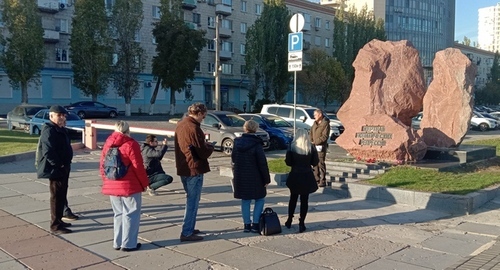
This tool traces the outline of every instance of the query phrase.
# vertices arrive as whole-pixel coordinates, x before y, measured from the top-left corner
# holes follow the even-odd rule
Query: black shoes
[[[73,231],[69,229],[62,227],[59,228],[55,230],[51,230],[53,234],[57,234],[55,235],[61,234],[65,234],[72,233]]]
[[[135,251],[141,248],[142,244],[141,243],[137,243],[136,247],[134,248],[121,248],[121,251],[128,252]]]
[[[251,232],[251,224],[244,224],[244,230],[242,230],[246,233]]]
[[[67,221],[75,221],[79,219],[79,217],[75,215],[71,212],[70,213],[62,217],[62,220]]]
[[[305,231],[306,229],[304,222],[304,220],[302,219],[300,219],[299,224],[299,233],[301,233]]]
[[[291,228],[291,224],[293,219],[293,215],[292,217],[288,217],[287,221],[285,223],[285,227],[289,229]]]
[[[58,225],[64,228],[70,227],[73,225],[70,223],[68,223],[61,221],[62,222]]]
[[[251,228],[251,232],[254,233],[259,233],[260,235],[260,228],[259,223],[252,223]]]
[[[202,236],[195,235],[194,232],[193,234],[189,236],[185,236],[181,234],[180,236],[180,240],[181,242],[190,241],[200,241],[204,239]]]
[[[193,230],[193,234],[200,234],[204,232],[199,231],[201,230],[195,229]]]

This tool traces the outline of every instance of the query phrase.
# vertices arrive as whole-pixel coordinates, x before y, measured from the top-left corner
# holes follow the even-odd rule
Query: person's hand
[[[164,137],[163,141],[163,145],[167,145],[167,141],[168,142],[166,137],[165,139]]]

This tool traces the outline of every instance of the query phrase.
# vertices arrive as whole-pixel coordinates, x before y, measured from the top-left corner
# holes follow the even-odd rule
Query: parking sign
[[[288,51],[291,52],[298,51],[302,51],[303,47],[303,34],[302,32],[299,32],[295,33],[290,33],[288,39]]]

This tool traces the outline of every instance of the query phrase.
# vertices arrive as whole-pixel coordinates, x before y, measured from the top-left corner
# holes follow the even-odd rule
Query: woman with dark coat
[[[254,134],[258,128],[258,123],[252,120],[245,122],[243,127],[245,132],[241,137],[235,139],[232,153],[233,179],[233,184],[234,198],[241,199],[241,210],[244,223],[244,232],[259,232],[259,219],[264,207],[267,186],[270,182],[270,176],[266,157],[263,149],[262,140]],[[253,199],[255,202],[253,212],[253,224],[250,216],[250,204]]]
[[[315,192],[318,188],[318,186],[313,173],[313,167],[317,165],[319,161],[317,150],[312,145],[308,138],[308,132],[302,129],[298,129],[294,138],[286,154],[285,163],[292,168],[288,176],[286,184],[291,193],[288,208],[288,218],[284,225],[288,228],[291,228],[291,224],[293,219],[296,206],[299,195],[301,200],[300,207],[299,232],[306,231],[305,220],[308,210],[308,203],[309,193]]]

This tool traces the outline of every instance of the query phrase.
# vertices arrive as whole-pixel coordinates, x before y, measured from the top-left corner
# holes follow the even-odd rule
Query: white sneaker
[[[158,195],[157,192],[149,187],[147,187],[147,191],[150,196],[156,196]]]

